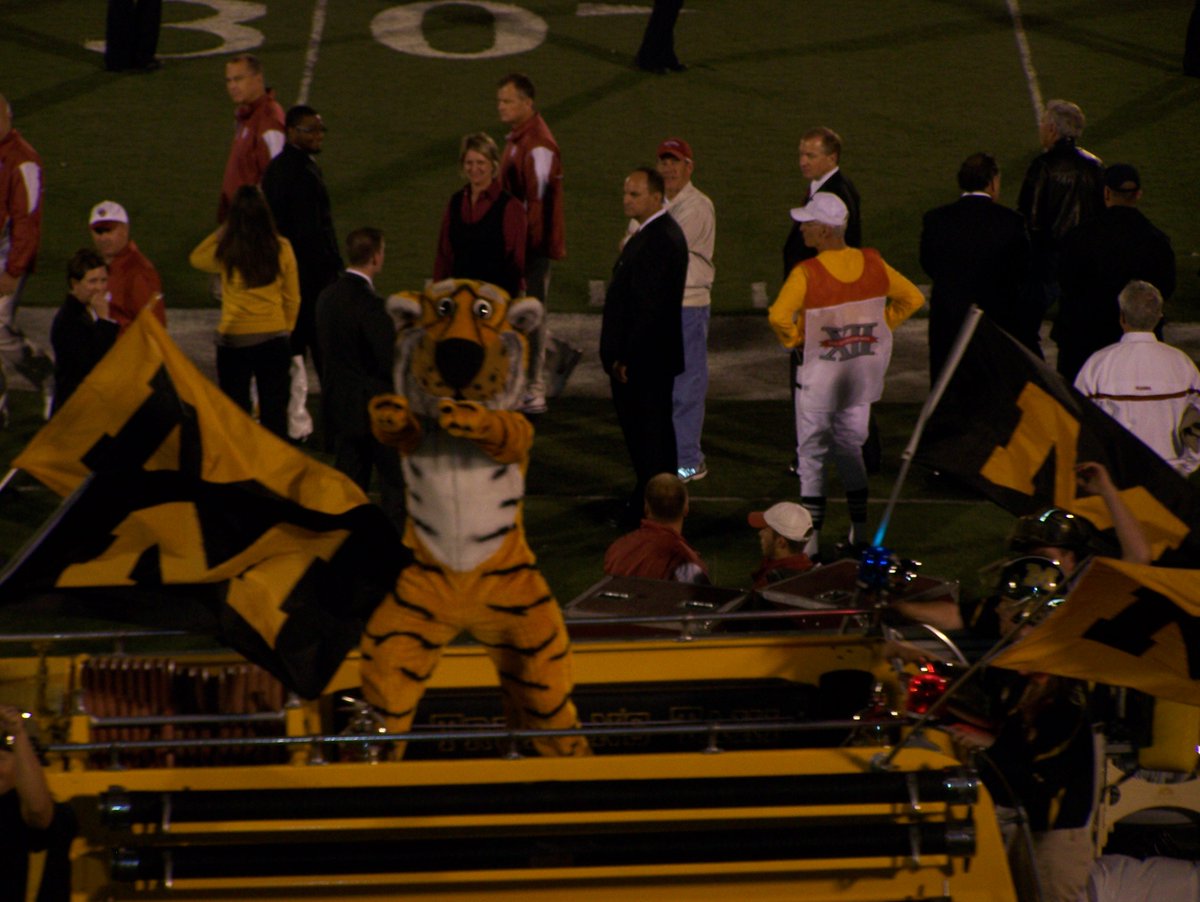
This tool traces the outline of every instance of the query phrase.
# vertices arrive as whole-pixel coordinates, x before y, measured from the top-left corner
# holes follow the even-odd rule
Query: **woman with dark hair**
[[[54,380],[55,384],[51,413],[57,412],[117,340],[119,324],[110,316],[107,267],[103,259],[91,249],[80,249],[69,259],[67,266],[68,295],[52,321],[50,336],[55,358]]]
[[[527,239],[526,213],[521,203],[501,187],[498,176],[500,166],[499,151],[493,139],[483,131],[466,135],[462,140],[459,163],[468,184],[451,196],[443,219],[434,270],[435,281],[451,277],[475,279],[502,287],[512,297],[518,297],[524,289],[525,251]]]
[[[251,411],[250,378],[257,384],[261,424],[286,440],[291,358],[289,336],[296,323],[300,301],[297,263],[290,243],[278,234],[269,208],[258,186],[244,186],[236,192],[226,222],[194,249],[189,259],[192,266],[202,271],[220,274],[222,293],[221,317],[216,336],[218,382],[222,390],[247,412]]]

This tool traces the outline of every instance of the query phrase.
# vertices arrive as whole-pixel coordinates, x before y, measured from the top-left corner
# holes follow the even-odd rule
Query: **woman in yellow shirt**
[[[268,205],[258,186],[247,186],[237,190],[226,222],[197,246],[188,258],[192,266],[202,271],[220,274],[222,291],[221,317],[215,341],[219,388],[247,412],[251,412],[251,377],[257,384],[261,424],[286,440],[291,354],[288,340],[297,318],[300,301],[297,265],[291,244],[277,233]]]

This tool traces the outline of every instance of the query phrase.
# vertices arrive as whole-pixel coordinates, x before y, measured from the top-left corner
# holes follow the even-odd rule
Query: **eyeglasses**
[[[92,231],[96,234],[105,234],[116,229],[118,227],[114,224],[106,223],[98,224],[92,227]]]
[[[304,134],[319,134],[327,132],[327,127],[323,125],[317,125],[313,126],[296,126],[295,130]]]

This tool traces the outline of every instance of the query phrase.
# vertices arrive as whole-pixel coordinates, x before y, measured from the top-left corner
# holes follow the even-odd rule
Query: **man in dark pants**
[[[935,383],[970,305],[976,304],[994,321],[1040,357],[1041,309],[1029,296],[1031,249],[1022,216],[998,203],[1001,173],[994,157],[982,152],[970,155],[959,168],[958,181],[962,194],[957,201],[925,213],[920,242],[920,264],[934,282],[930,299],[929,352],[931,384]]]
[[[367,405],[374,395],[394,392],[392,369],[396,329],[380,296],[374,290],[373,278],[381,271],[384,260],[384,236],[377,228],[359,228],[347,235],[346,248],[349,265],[339,279],[320,294],[316,312],[317,337],[322,348],[322,412],[327,444],[335,451],[335,467],[355,481],[366,493],[370,485],[372,467],[378,475],[382,508],[402,531],[405,517],[404,484],[399,458],[395,451],[382,445],[371,434]]]
[[[1050,308],[1059,297],[1058,262],[1060,243],[1068,231],[1098,215],[1103,208],[1103,164],[1100,159],[1077,144],[1083,133],[1086,121],[1083,111],[1073,102],[1057,99],[1048,102],[1039,123],[1039,139],[1044,151],[1032,161],[1026,173],[1018,198],[1017,209],[1025,219],[1032,246],[1035,284],[1043,310]]]
[[[606,297],[600,342],[600,359],[610,377],[613,402],[635,470],[636,482],[620,519],[623,528],[637,527],[643,510],[645,485],[653,475],[676,470],[676,450],[672,414],[672,395],[675,376],[684,369],[681,313],[689,253],[683,231],[663,208],[665,188],[661,174],[648,167],[634,170],[624,182],[624,215],[636,220],[640,228],[627,240],[616,263]]]
[[[674,28],[683,4],[683,0],[654,0],[651,14],[639,49],[635,57],[635,62],[638,68],[658,74],[684,71],[688,67],[679,61],[674,48]]]
[[[110,71],[152,71],[162,66],[156,56],[162,16],[162,0],[108,0],[106,27],[105,67]]]
[[[287,142],[282,151],[269,163],[263,176],[262,187],[280,233],[291,242],[297,261],[301,299],[299,315],[291,337],[292,381],[288,420],[289,437],[300,440],[312,433],[312,422],[306,408],[307,382],[304,360],[306,350],[311,350],[318,375],[322,375],[322,360],[315,332],[315,311],[318,295],[336,280],[342,268],[328,194],[321,171],[313,158],[321,152],[326,129],[319,114],[311,106],[297,105],[288,110],[285,120]]]

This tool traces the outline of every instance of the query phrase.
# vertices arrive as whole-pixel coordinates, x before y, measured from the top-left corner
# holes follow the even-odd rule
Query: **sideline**
[[[1018,0],[1006,0],[1006,5],[1013,23],[1014,35],[1020,56],[1035,114],[1035,119],[1039,127],[1044,110],[1044,104],[1037,73],[1033,65],[1031,51],[1023,23]]]
[[[313,12],[312,23],[302,76],[296,100],[296,105],[307,104],[311,85],[319,55],[320,48],[326,17],[327,0],[316,0]]]

